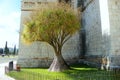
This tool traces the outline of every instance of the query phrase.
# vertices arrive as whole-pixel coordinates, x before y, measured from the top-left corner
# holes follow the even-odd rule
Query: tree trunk
[[[54,72],[58,72],[70,69],[70,68],[64,60],[62,55],[60,54],[55,56],[53,61],[49,69],[49,71]]]

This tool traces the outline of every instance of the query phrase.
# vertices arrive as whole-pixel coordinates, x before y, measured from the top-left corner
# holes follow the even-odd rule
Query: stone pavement
[[[1,63],[0,66],[0,80],[16,80],[10,77],[5,74],[5,66],[8,66],[8,63]]]

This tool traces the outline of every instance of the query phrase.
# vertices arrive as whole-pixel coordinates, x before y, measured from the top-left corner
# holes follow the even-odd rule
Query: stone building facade
[[[82,7],[82,17],[81,21],[82,25],[81,33],[77,34],[68,41],[65,45],[63,49],[63,55],[65,59],[69,62],[76,59],[77,60],[81,62],[81,58],[84,59],[84,63],[88,63],[87,64],[99,67],[106,69],[113,69],[115,68],[120,69],[120,60],[119,62],[120,56],[120,30],[120,22],[119,24],[120,18],[120,14],[119,16],[120,8],[120,1],[118,0],[72,0],[71,3],[74,7],[75,8],[80,7],[78,6]],[[18,64],[19,64],[24,67],[30,67],[49,66],[51,62],[51,61],[53,58],[53,54],[54,52],[52,48],[47,44],[40,42],[36,42],[31,45],[27,46],[22,43],[20,39],[20,45]],[[24,18],[28,16],[29,15],[32,8],[36,5],[41,3],[42,2],[51,1],[58,1],[56,0],[22,0],[21,17],[21,32],[23,28],[23,24]]]
[[[120,60],[119,62],[120,56],[120,31],[119,33],[120,27],[120,22],[119,24],[120,16],[119,14],[120,10],[120,1],[118,0],[83,0],[82,5],[83,9],[82,12],[82,22],[83,28],[85,32],[85,38],[86,40],[84,44],[85,44],[85,59],[89,64],[98,65],[96,66],[101,67],[106,69],[110,69],[119,68],[120,70]]]

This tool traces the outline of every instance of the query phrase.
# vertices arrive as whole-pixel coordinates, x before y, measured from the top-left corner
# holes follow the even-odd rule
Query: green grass
[[[99,70],[95,68],[92,68],[88,66],[84,65],[78,65],[70,67],[73,69],[71,70],[70,70],[62,72],[49,72],[48,69],[38,68],[25,68],[21,69],[21,71],[19,72],[13,71],[8,74],[10,76],[16,79],[17,80],[120,80],[120,72],[116,72],[106,71]]]

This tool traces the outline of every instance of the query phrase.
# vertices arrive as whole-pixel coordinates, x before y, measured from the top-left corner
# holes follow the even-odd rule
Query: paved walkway
[[[8,62],[6,63],[1,63],[0,66],[0,80],[16,80],[6,75],[5,74],[5,66],[8,66]],[[14,61],[14,64],[16,64],[16,61]]]

